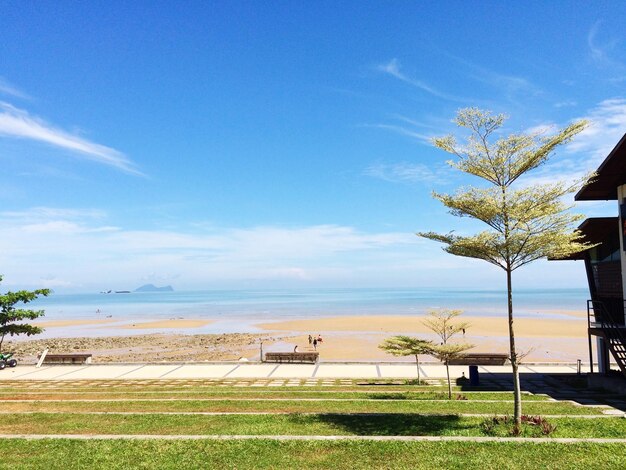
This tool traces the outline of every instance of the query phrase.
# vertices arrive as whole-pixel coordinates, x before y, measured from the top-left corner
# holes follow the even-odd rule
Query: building
[[[584,260],[590,292],[590,299],[587,303],[588,321],[589,356],[593,371],[593,359],[592,337],[596,342],[596,360],[600,374],[609,374],[611,366],[610,357],[626,377],[626,312],[624,300],[626,296],[624,289],[626,283],[626,133],[596,171],[597,175],[594,180],[583,187],[575,196],[575,201],[617,201],[618,216],[614,217],[590,218],[586,220],[579,226],[579,230],[584,234],[586,241],[598,245],[590,249],[573,255],[566,259]]]

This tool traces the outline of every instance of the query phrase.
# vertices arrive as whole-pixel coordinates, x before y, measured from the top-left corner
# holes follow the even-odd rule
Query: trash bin
[[[469,371],[470,385],[473,386],[478,386],[479,384],[479,375],[478,366],[476,365],[470,365],[469,367]]]

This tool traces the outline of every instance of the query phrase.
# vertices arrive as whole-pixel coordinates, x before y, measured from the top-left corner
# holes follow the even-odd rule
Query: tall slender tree
[[[46,296],[50,294],[50,289],[40,289],[33,291],[28,291],[24,290],[15,292],[8,292],[0,295],[0,353],[4,339],[7,335],[12,336],[24,334],[28,336],[41,333],[44,330],[40,327],[24,323],[24,320],[32,320],[44,315],[44,311],[20,308],[16,308],[16,304],[25,304],[30,302],[41,296]],[[0,283],[2,280],[2,276],[0,276]]]
[[[474,108],[468,108],[457,111],[456,125],[471,131],[466,145],[459,145],[452,135],[433,139],[435,146],[456,156],[458,160],[449,162],[451,166],[471,175],[477,176],[488,183],[487,187],[464,187],[453,195],[434,193],[434,197],[442,202],[454,216],[473,218],[483,222],[490,228],[474,235],[464,236],[423,232],[417,235],[446,244],[444,250],[451,254],[484,260],[503,269],[506,275],[510,359],[512,367],[514,387],[514,416],[516,428],[521,424],[521,395],[514,330],[512,273],[518,268],[541,258],[560,258],[589,248],[581,233],[573,228],[573,224],[583,217],[567,212],[570,207],[562,202],[562,197],[576,191],[588,180],[588,176],[570,184],[560,182],[522,186],[517,182],[520,177],[545,163],[555,148],[569,141],[587,126],[587,121],[578,121],[548,136],[543,136],[539,133],[513,134],[503,137],[496,137],[507,117]]]

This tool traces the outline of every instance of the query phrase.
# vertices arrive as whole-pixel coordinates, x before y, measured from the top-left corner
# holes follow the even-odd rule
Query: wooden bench
[[[308,363],[316,363],[319,358],[319,352],[266,352],[265,355],[265,362],[278,362],[280,363],[285,362]]]
[[[43,363],[47,364],[58,363],[67,363],[76,364],[74,363],[90,364],[92,361],[92,354],[88,353],[67,353],[65,354],[46,354],[44,357]]]
[[[486,365],[504,365],[508,358],[508,354],[500,353],[470,353],[451,360],[447,363],[450,365],[467,365],[471,366]]]
[[[479,385],[480,381],[479,376],[478,366],[493,365],[504,365],[508,359],[508,355],[503,353],[470,353],[448,361],[449,365],[469,365],[469,375],[470,385],[475,386]]]

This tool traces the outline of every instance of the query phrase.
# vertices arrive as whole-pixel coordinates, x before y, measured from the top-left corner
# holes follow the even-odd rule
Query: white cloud
[[[617,45],[617,41],[613,40],[600,44],[598,37],[599,30],[601,25],[601,21],[596,21],[591,27],[587,36],[587,43],[591,57],[599,65],[611,66],[622,65],[610,57],[610,53]]]
[[[559,102],[558,102],[554,104],[554,107],[558,108],[569,107],[573,107],[578,105],[577,101],[573,100],[567,100]]]
[[[391,182],[420,182],[439,183],[446,182],[448,179],[443,177],[444,168],[435,171],[426,165],[418,163],[416,164],[403,162],[394,164],[374,164],[366,168],[364,173],[369,176]]]
[[[438,244],[421,239],[408,232],[364,232],[348,226],[322,225],[299,227],[279,227],[221,228],[182,230],[132,230],[100,231],[102,217],[77,217],[81,210],[49,208],[49,216],[41,216],[43,210],[23,211],[21,217],[0,215],[0,266],[4,275],[3,288],[50,287],[58,290],[89,291],[95,292],[105,289],[131,289],[148,282],[173,284],[176,290],[212,288],[322,286],[371,287],[449,286],[450,278],[456,279],[454,286],[480,288],[502,282],[502,271],[485,263],[452,256],[443,252]],[[537,279],[545,279],[547,271],[558,272],[560,264],[548,263],[519,285],[537,286]],[[582,267],[578,270],[567,269],[554,281],[564,286],[585,278]],[[63,226],[63,230],[35,231],[23,229],[36,216],[41,217],[40,224],[50,228]],[[416,228],[428,229],[432,227],[431,222],[416,220]]]
[[[0,213],[0,238],[3,248],[0,252],[0,264],[7,280],[25,285],[50,285],[60,279],[72,286],[97,285],[96,289],[114,287],[122,288],[142,283],[147,279],[179,279],[177,283],[196,287],[239,283],[250,279],[264,282],[285,281],[320,283],[352,278],[356,272],[366,272],[375,280],[385,269],[384,265],[399,252],[404,263],[420,258],[416,248],[420,242],[411,232],[366,233],[347,226],[323,225],[299,227],[264,226],[245,228],[222,228],[182,230],[128,230],[110,227],[88,214],[82,218],[76,216],[82,211],[36,208],[29,214],[25,210],[20,215]],[[37,224],[32,222],[36,217],[41,217]]]
[[[27,99],[31,99],[31,97],[24,92],[8,82],[7,80],[0,76],[0,94],[8,95],[16,98]]]
[[[394,58],[387,63],[379,65],[375,68],[379,71],[394,77],[419,89],[429,94],[445,100],[459,102],[466,102],[467,100],[442,92],[422,81],[410,77],[401,71],[398,59]]]
[[[582,131],[567,147],[569,152],[584,153],[589,160],[594,169],[608,154],[626,132],[626,99],[622,98],[606,99],[588,113],[584,118],[589,120],[591,124],[588,128]]]
[[[366,124],[361,127],[375,128],[380,129],[389,130],[405,136],[410,137],[417,140],[422,143],[431,144],[431,136],[413,130],[404,126],[397,125],[391,124]]]
[[[554,157],[545,165],[535,170],[519,183],[526,185],[551,183],[557,180],[572,182],[595,170],[606,157],[626,132],[626,99],[616,98],[603,101],[576,120],[583,119],[590,121],[590,125],[576,136],[573,140],[562,148],[557,149]],[[560,126],[551,124],[543,124],[527,130],[548,132]]]
[[[101,219],[107,215],[104,211],[93,209],[78,209],[56,208],[40,206],[41,207],[34,207],[28,210],[20,211],[4,211],[0,212],[0,219],[11,219],[18,220],[22,223],[32,221],[40,221],[43,219]]]
[[[80,157],[113,167],[130,174],[142,175],[133,162],[122,153],[112,148],[92,142],[81,137],[56,128],[39,118],[31,116],[27,111],[19,109],[7,103],[0,102],[0,135],[13,138],[24,139],[42,142],[55,147],[67,150]]]
[[[441,54],[451,59],[465,67],[471,72],[462,74],[463,76],[488,85],[503,93],[509,101],[514,103],[518,102],[518,97],[536,96],[542,93],[542,90],[529,80],[523,77],[499,72],[495,71],[456,55],[444,50],[439,50]],[[465,100],[468,102],[477,100]]]
[[[556,125],[553,123],[543,123],[528,128],[523,132],[527,133],[532,134],[539,136],[543,136],[547,135],[552,131],[556,130]]]
[[[64,279],[59,279],[52,275],[48,275],[40,278],[40,285],[45,288],[53,289],[58,288],[70,288],[75,286],[75,284],[69,281],[63,280]]]

